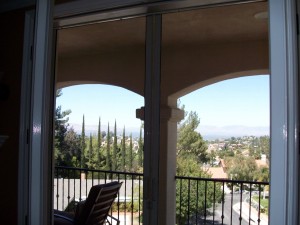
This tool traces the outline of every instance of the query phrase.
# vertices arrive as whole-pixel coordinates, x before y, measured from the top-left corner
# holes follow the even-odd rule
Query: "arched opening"
[[[185,118],[178,126],[177,153],[177,164],[176,168],[177,180],[176,196],[182,196],[175,198],[182,216],[176,219],[186,221],[189,217],[188,212],[197,216],[189,218],[192,223],[202,220],[229,223],[239,223],[239,217],[244,224],[250,218],[260,218],[261,223],[268,224],[269,188],[270,125],[270,118],[269,75],[263,75],[233,78],[221,81],[203,87],[203,83],[193,85],[193,87],[201,86],[201,88],[181,97],[179,101],[179,107],[185,111]],[[197,196],[197,201],[186,201]],[[187,180],[182,177],[193,177]],[[231,211],[223,210],[231,207]],[[241,217],[240,210],[244,210]],[[223,219],[218,215],[224,215]]]
[[[143,172],[143,161],[144,157],[143,144],[144,140],[143,133],[143,124],[140,119],[136,119],[136,109],[144,104],[144,99],[139,95],[123,88],[110,85],[96,84],[83,84],[62,88],[57,91],[56,105],[54,149],[55,177],[54,184],[56,196],[54,199],[54,209],[66,211],[72,211],[76,204],[86,199],[89,190],[93,185],[100,184],[116,180],[123,183],[123,187],[120,191],[120,195],[118,199],[119,203],[115,203],[114,208],[118,210],[119,216],[123,214],[135,221],[139,220],[139,214],[132,214],[142,208],[142,192],[139,192],[141,180]],[[64,191],[62,187],[69,187]]]

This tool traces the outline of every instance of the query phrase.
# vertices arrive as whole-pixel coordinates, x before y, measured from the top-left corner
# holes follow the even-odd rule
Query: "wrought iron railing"
[[[269,184],[266,182],[252,182],[222,179],[202,178],[197,178],[176,176],[176,223],[179,225],[193,224],[194,225],[200,224],[231,225],[244,225],[257,224],[261,225],[268,224],[268,193],[266,188]],[[116,180],[123,183],[122,187],[118,196],[113,206],[111,214],[120,220],[122,224],[134,225],[138,224],[142,224],[143,182],[143,174],[139,173],[121,172],[63,167],[55,167],[54,192],[54,209],[70,211],[73,211],[77,202],[85,199],[91,187],[96,184],[105,183]],[[262,200],[265,205],[262,205]]]
[[[176,176],[176,195],[177,200],[176,209],[176,217],[177,224],[191,224],[195,225],[199,224],[234,225],[248,225],[253,224],[268,225],[268,182],[253,182],[233,180],[223,179],[201,178],[196,178]],[[264,200],[265,206],[261,205]]]

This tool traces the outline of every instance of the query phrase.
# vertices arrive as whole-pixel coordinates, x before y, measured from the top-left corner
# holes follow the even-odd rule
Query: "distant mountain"
[[[239,126],[226,126],[222,127],[212,126],[201,126],[200,124],[200,129],[198,130],[201,134],[205,140],[211,140],[219,138],[239,137],[244,136],[260,136],[269,135],[270,133],[270,128],[268,127],[259,127]]]
[[[226,126],[222,127],[212,126],[201,126],[201,124],[200,123],[200,128],[198,130],[201,134],[205,140],[211,140],[223,138],[237,137],[246,136],[261,136],[268,135],[270,134],[269,129],[269,127],[260,127],[238,126]],[[128,135],[132,132],[133,137],[139,137],[140,128],[136,127],[125,127],[126,131],[126,135]],[[85,125],[85,132],[87,136],[91,133],[93,134],[97,134],[98,125]],[[81,134],[82,125],[80,124],[69,124],[69,127],[73,127],[76,133]],[[117,132],[120,136],[121,135],[123,131],[123,127],[119,127],[121,128],[117,128]],[[101,130],[106,132],[107,130],[107,125],[102,125]],[[110,131],[113,131],[114,127],[110,125]]]
[[[131,132],[133,137],[133,138],[138,137],[139,137],[140,128],[132,127],[125,127],[125,131],[126,135],[130,135]],[[85,133],[87,137],[88,135],[89,137],[90,133],[96,135],[98,131],[98,125],[85,125]],[[77,134],[81,134],[82,128],[82,124],[69,124],[69,127],[73,127],[73,128]],[[117,129],[117,134],[121,135],[123,131],[123,127],[119,128],[118,126]],[[107,125],[101,125],[101,131],[103,131],[107,132]],[[114,129],[114,125],[110,125],[110,130],[112,133]]]

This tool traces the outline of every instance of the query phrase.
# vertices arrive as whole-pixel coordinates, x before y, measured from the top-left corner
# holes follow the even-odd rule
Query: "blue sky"
[[[83,113],[85,117],[85,124],[88,126],[98,126],[99,117],[101,117],[101,124],[106,126],[109,123],[112,128],[116,119],[117,123],[117,126],[123,128],[125,124],[127,129],[135,128],[139,128],[141,124],[141,121],[135,117],[135,110],[143,106],[144,104],[144,98],[141,96],[122,88],[109,85],[78,85],[65,88],[62,89],[62,96],[57,99],[56,105],[61,105],[63,110],[71,109],[72,112],[69,116],[69,124],[78,125],[82,124]]]
[[[200,89],[180,98],[181,104],[184,104],[187,111],[196,111],[200,119],[200,126],[199,130],[203,136],[227,132],[229,136],[241,134],[241,135],[254,134],[259,131],[258,135],[262,135],[268,131],[270,117],[269,104],[269,76],[264,75],[255,76],[232,79],[213,84]],[[136,131],[140,128],[141,121],[135,118],[135,110],[144,105],[144,98],[123,88],[106,85],[76,85],[62,89],[63,95],[57,99],[57,105],[61,105],[63,110],[71,109],[72,111],[69,117],[69,122],[76,129],[80,129],[83,113],[85,116],[85,123],[88,129],[95,130],[97,126],[99,117],[101,117],[102,125],[106,126],[108,121],[112,127],[116,118],[118,127],[121,130],[125,124],[127,130],[132,130]]]
[[[265,75],[256,76],[232,79],[210,85],[200,89],[180,98],[181,102],[187,107],[184,108],[188,111],[197,111],[201,121],[201,125],[218,126],[231,126],[236,125],[241,126],[269,126],[269,76]]]

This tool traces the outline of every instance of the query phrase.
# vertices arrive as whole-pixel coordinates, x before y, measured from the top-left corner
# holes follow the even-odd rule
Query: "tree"
[[[101,157],[100,153],[101,151],[102,138],[101,129],[101,120],[99,116],[98,130],[97,139],[97,154],[98,164],[98,168],[100,168],[99,163],[100,165]]]
[[[179,125],[177,147],[177,168],[176,175],[178,176],[193,177],[199,177],[206,178],[211,176],[201,169],[201,163],[205,163],[209,161],[209,159],[206,152],[207,148],[206,144],[199,132],[196,131],[200,123],[200,120],[196,112],[190,112],[185,121]],[[177,224],[185,224],[189,213],[192,215],[197,213],[204,214],[205,204],[209,208],[214,200],[220,201],[222,196],[220,184],[207,183],[194,180],[190,181],[184,179],[179,181],[180,183],[176,185],[176,220]],[[207,185],[202,187],[201,185]]]
[[[89,149],[89,161],[91,164],[93,154],[93,150],[92,137],[91,132],[90,134]]]
[[[265,166],[259,168],[255,171],[254,176],[254,180],[261,182],[269,182],[269,168]]]
[[[214,164],[216,160],[217,155],[215,151],[213,149],[209,154],[208,152],[208,157],[207,157],[209,160],[209,164],[212,166],[216,166]]]
[[[237,141],[235,137],[231,137],[230,140],[230,144],[237,144]]]
[[[227,172],[231,177],[231,178],[236,180],[253,181],[257,170],[257,166],[254,157],[246,157],[242,155],[235,155],[235,157],[226,157],[225,160],[226,167],[228,168],[228,172]]]
[[[121,162],[121,167],[123,171],[126,171],[125,163],[126,161],[126,146],[125,131],[125,127],[124,125],[123,132],[122,142],[121,149],[121,157],[122,155]]]
[[[54,140],[54,148],[55,164],[58,165],[62,166],[71,164],[70,155],[68,152],[68,149],[65,142],[65,138],[68,126],[68,122],[69,118],[67,117],[71,112],[71,110],[62,111],[60,106],[58,106],[55,111],[54,124],[55,133]],[[61,97],[62,93],[61,89],[58,89],[56,93],[56,98]]]
[[[61,95],[62,97],[63,92],[62,94],[62,89],[57,89],[56,94],[56,98],[60,97]]]
[[[132,172],[133,168],[133,157],[134,159],[133,154],[133,149],[132,138],[132,134],[130,134],[130,138],[129,151],[129,171]]]
[[[207,154],[206,152],[207,148],[206,144],[201,135],[201,134],[196,131],[200,123],[200,119],[198,117],[197,113],[192,111],[193,112],[190,112],[187,119],[181,124],[180,125],[178,131],[177,153],[178,156],[188,155],[186,154],[192,154],[196,156],[199,162],[200,162],[204,163],[208,161]]]
[[[142,132],[142,126],[140,129],[140,132],[138,144],[138,165],[139,167],[143,167],[143,147]]]
[[[224,159],[226,157],[233,157],[235,154],[233,150],[229,150],[227,146],[225,149],[224,147],[224,150],[218,152],[218,156],[222,159]]]
[[[259,137],[259,140],[261,152],[262,154],[266,154],[267,159],[269,159],[270,145],[270,137],[266,135],[264,136]]]
[[[86,146],[85,139],[85,119],[83,114],[82,130],[81,137],[81,168],[84,168],[85,166],[86,160],[84,154]]]
[[[71,163],[69,166],[76,167],[80,167],[81,157],[81,137],[76,133],[72,127],[66,132],[65,141],[68,151],[69,155],[70,153]]]
[[[116,121],[115,119],[114,132],[113,148],[112,166],[112,170],[115,171],[117,170],[117,153],[118,149],[117,142],[117,126]]]
[[[90,132],[89,145],[88,150],[86,152],[86,157],[85,155],[86,161],[86,165],[88,169],[97,169],[99,165],[98,157],[94,149],[98,147],[98,143],[95,143],[96,139],[97,140]],[[94,142],[93,140],[94,138]],[[96,144],[93,144],[94,143]]]
[[[184,179],[179,179],[181,180],[177,180],[176,189],[176,224],[186,224],[186,222],[188,215],[193,215],[198,214],[199,218],[204,215],[206,209],[211,207],[214,201],[220,202],[222,197],[221,184],[217,183],[201,181]],[[178,157],[177,161],[176,176],[209,178],[211,176],[204,171],[203,171],[199,164],[196,155],[187,155],[184,157]]]
[[[109,122],[108,125],[108,129],[106,137],[107,141],[106,154],[106,169],[110,171],[112,170],[111,166],[111,162],[110,147],[110,137]]]

